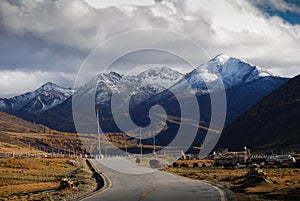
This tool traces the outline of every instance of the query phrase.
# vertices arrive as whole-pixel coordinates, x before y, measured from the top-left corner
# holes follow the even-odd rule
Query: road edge
[[[229,189],[218,183],[214,183],[210,181],[206,180],[198,180],[201,181],[207,184],[216,189],[219,193],[221,197],[221,201],[222,200],[222,196],[225,200],[223,201],[237,201],[237,199],[235,193]]]
[[[220,184],[218,184],[211,182],[207,180],[200,180],[194,179],[173,173],[161,170],[158,170],[165,173],[170,174],[174,176],[178,176],[183,178],[191,180],[198,181],[202,182],[210,186],[218,191],[221,199],[221,201],[237,201],[236,197],[234,192],[233,192],[229,189]]]
[[[83,201],[90,198],[99,193],[101,193],[109,189],[112,185],[111,181],[108,176],[101,171],[100,171],[98,167],[94,165],[92,161],[90,159],[86,159],[86,161],[91,170],[94,174],[96,174],[102,179],[103,185],[102,187],[82,197],[77,199],[79,201]],[[99,180],[100,179],[95,177],[95,179],[99,181]]]

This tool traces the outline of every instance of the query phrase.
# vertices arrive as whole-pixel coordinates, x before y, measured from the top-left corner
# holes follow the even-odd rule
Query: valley
[[[221,54],[186,75],[167,67],[154,67],[135,75],[122,75],[115,72],[104,73],[96,76],[89,82],[76,89],[67,89],[51,83],[47,83],[34,91],[10,98],[0,99],[0,154],[1,166],[0,197],[6,200],[50,199],[59,200],[63,199],[70,200],[81,197],[93,192],[101,197],[96,191],[103,187],[98,184],[85,159],[90,158],[93,164],[115,179],[115,174],[98,163],[102,161],[125,165],[129,161],[136,165],[137,171],[144,171],[143,166],[147,168],[158,168],[171,173],[198,180],[208,180],[215,186],[221,185],[234,192],[238,200],[274,199],[283,200],[297,200],[299,196],[299,179],[297,175],[299,171],[299,129],[297,124],[299,100],[299,76],[290,79],[277,76],[241,60]],[[211,95],[220,96],[223,88],[225,93],[227,110],[223,131],[212,121]],[[175,137],[181,126],[197,131],[194,140],[186,147],[168,145]],[[272,184],[263,182],[253,185],[245,185],[246,174],[256,166],[263,169],[273,182]],[[208,132],[221,136],[217,145],[204,159],[198,156],[204,146],[204,141]],[[134,124],[143,127],[139,129],[128,127],[127,131],[119,128],[117,121],[130,118]],[[95,105],[91,110],[100,116],[91,115],[85,110],[86,98],[95,93]],[[76,183],[74,188],[60,189],[60,181],[64,178],[72,178]],[[82,126],[78,132],[75,120],[79,117],[73,114],[74,107],[82,112]],[[191,113],[200,112],[199,120],[181,116],[183,110],[187,110]],[[212,68],[216,68],[225,85],[221,87],[213,75]],[[148,113],[155,104],[164,108],[166,113]],[[199,107],[199,111],[189,107],[194,97]],[[150,119],[156,123],[151,131],[143,128],[150,123]],[[222,198],[223,194],[218,195],[212,187],[210,196]],[[113,95],[119,97],[117,104],[111,105]],[[130,177],[123,175],[120,181],[127,183]],[[290,164],[290,155],[296,155],[296,161]],[[193,182],[183,179],[181,182],[191,185]],[[181,140],[190,138],[188,131]],[[276,157],[284,157],[283,162],[278,162]],[[77,103],[72,102],[74,97],[80,97]],[[167,178],[164,173],[158,172],[157,174]],[[141,185],[146,181],[141,180],[136,185]],[[178,158],[174,159],[174,155],[166,156],[176,153]],[[118,115],[113,116],[112,109]],[[220,158],[214,153],[221,153]],[[108,191],[113,192],[118,186]],[[187,105],[181,109],[180,104]],[[158,184],[153,181],[154,188]],[[140,190],[144,191],[145,184]],[[192,87],[193,93],[188,91]],[[162,185],[164,189],[170,187]],[[174,183],[174,188],[179,187]],[[116,196],[106,193],[105,195]]]
[[[104,0],[0,0],[0,201],[212,201],[300,201],[300,0]]]

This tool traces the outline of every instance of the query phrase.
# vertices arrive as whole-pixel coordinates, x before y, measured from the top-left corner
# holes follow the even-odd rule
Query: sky
[[[65,87],[73,86],[78,71],[88,55],[100,44],[121,33],[138,29],[158,28],[170,30],[188,37],[196,42],[212,57],[222,53],[245,60],[253,64],[285,77],[292,77],[300,73],[300,1],[294,0],[194,0],[100,0],[11,0],[0,0],[0,97],[5,97],[34,90],[46,82],[50,81]],[[181,42],[166,38],[162,43],[166,46],[171,47]],[[125,58],[123,63],[118,59],[119,65],[130,66],[133,58]],[[112,47],[104,53],[108,57],[118,50]],[[194,57],[200,56],[186,46],[187,51]],[[149,54],[140,53],[138,59],[149,58]],[[191,70],[181,66],[180,71],[185,72]]]

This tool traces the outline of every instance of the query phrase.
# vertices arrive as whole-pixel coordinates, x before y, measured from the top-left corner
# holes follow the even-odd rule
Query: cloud
[[[125,0],[127,1],[121,0],[106,1],[92,0],[85,0],[87,3],[93,7],[98,8],[106,8],[112,6],[132,5],[141,6],[149,6],[154,5],[155,1],[159,2],[163,0]]]
[[[76,74],[82,62],[89,52],[100,43],[111,37],[124,31],[141,28],[164,28],[184,34],[198,42],[210,55],[214,56],[222,52],[226,54],[244,59],[256,65],[269,69],[281,69],[276,71],[284,75],[294,75],[299,73],[300,56],[300,26],[289,24],[280,17],[267,15],[256,7],[266,2],[277,10],[298,12],[298,7],[280,0],[273,1],[245,0],[234,1],[226,0],[189,0],[185,1],[177,0],[152,1],[148,0],[140,1],[139,6],[134,0],[123,5],[120,1],[113,5],[97,6],[93,0],[87,2],[80,0],[69,1],[65,0],[48,1],[34,0],[8,0],[0,2],[0,73],[8,71],[28,73],[41,71],[47,73]],[[179,41],[165,40],[164,45],[180,44]],[[185,48],[193,55],[193,49]],[[55,77],[49,77],[50,82]],[[110,55],[110,51],[104,54]],[[112,47],[111,51],[115,51]]]
[[[1,96],[14,93],[15,94],[20,94],[25,92],[23,91],[32,91],[36,89],[44,83],[45,83],[50,80],[57,84],[72,87],[73,85],[73,80],[75,76],[75,75],[71,74],[67,74],[55,72],[48,72],[36,71],[28,72],[3,70],[5,71],[1,71],[0,76],[0,96]]]

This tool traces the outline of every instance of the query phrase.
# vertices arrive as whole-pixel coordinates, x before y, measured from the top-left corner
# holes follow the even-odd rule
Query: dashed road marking
[[[157,185],[155,182],[147,178],[145,178],[141,176],[139,176],[140,178],[149,183],[153,186],[148,190],[142,194],[141,195],[141,196],[139,200],[140,201],[143,199],[152,192],[156,189]]]

